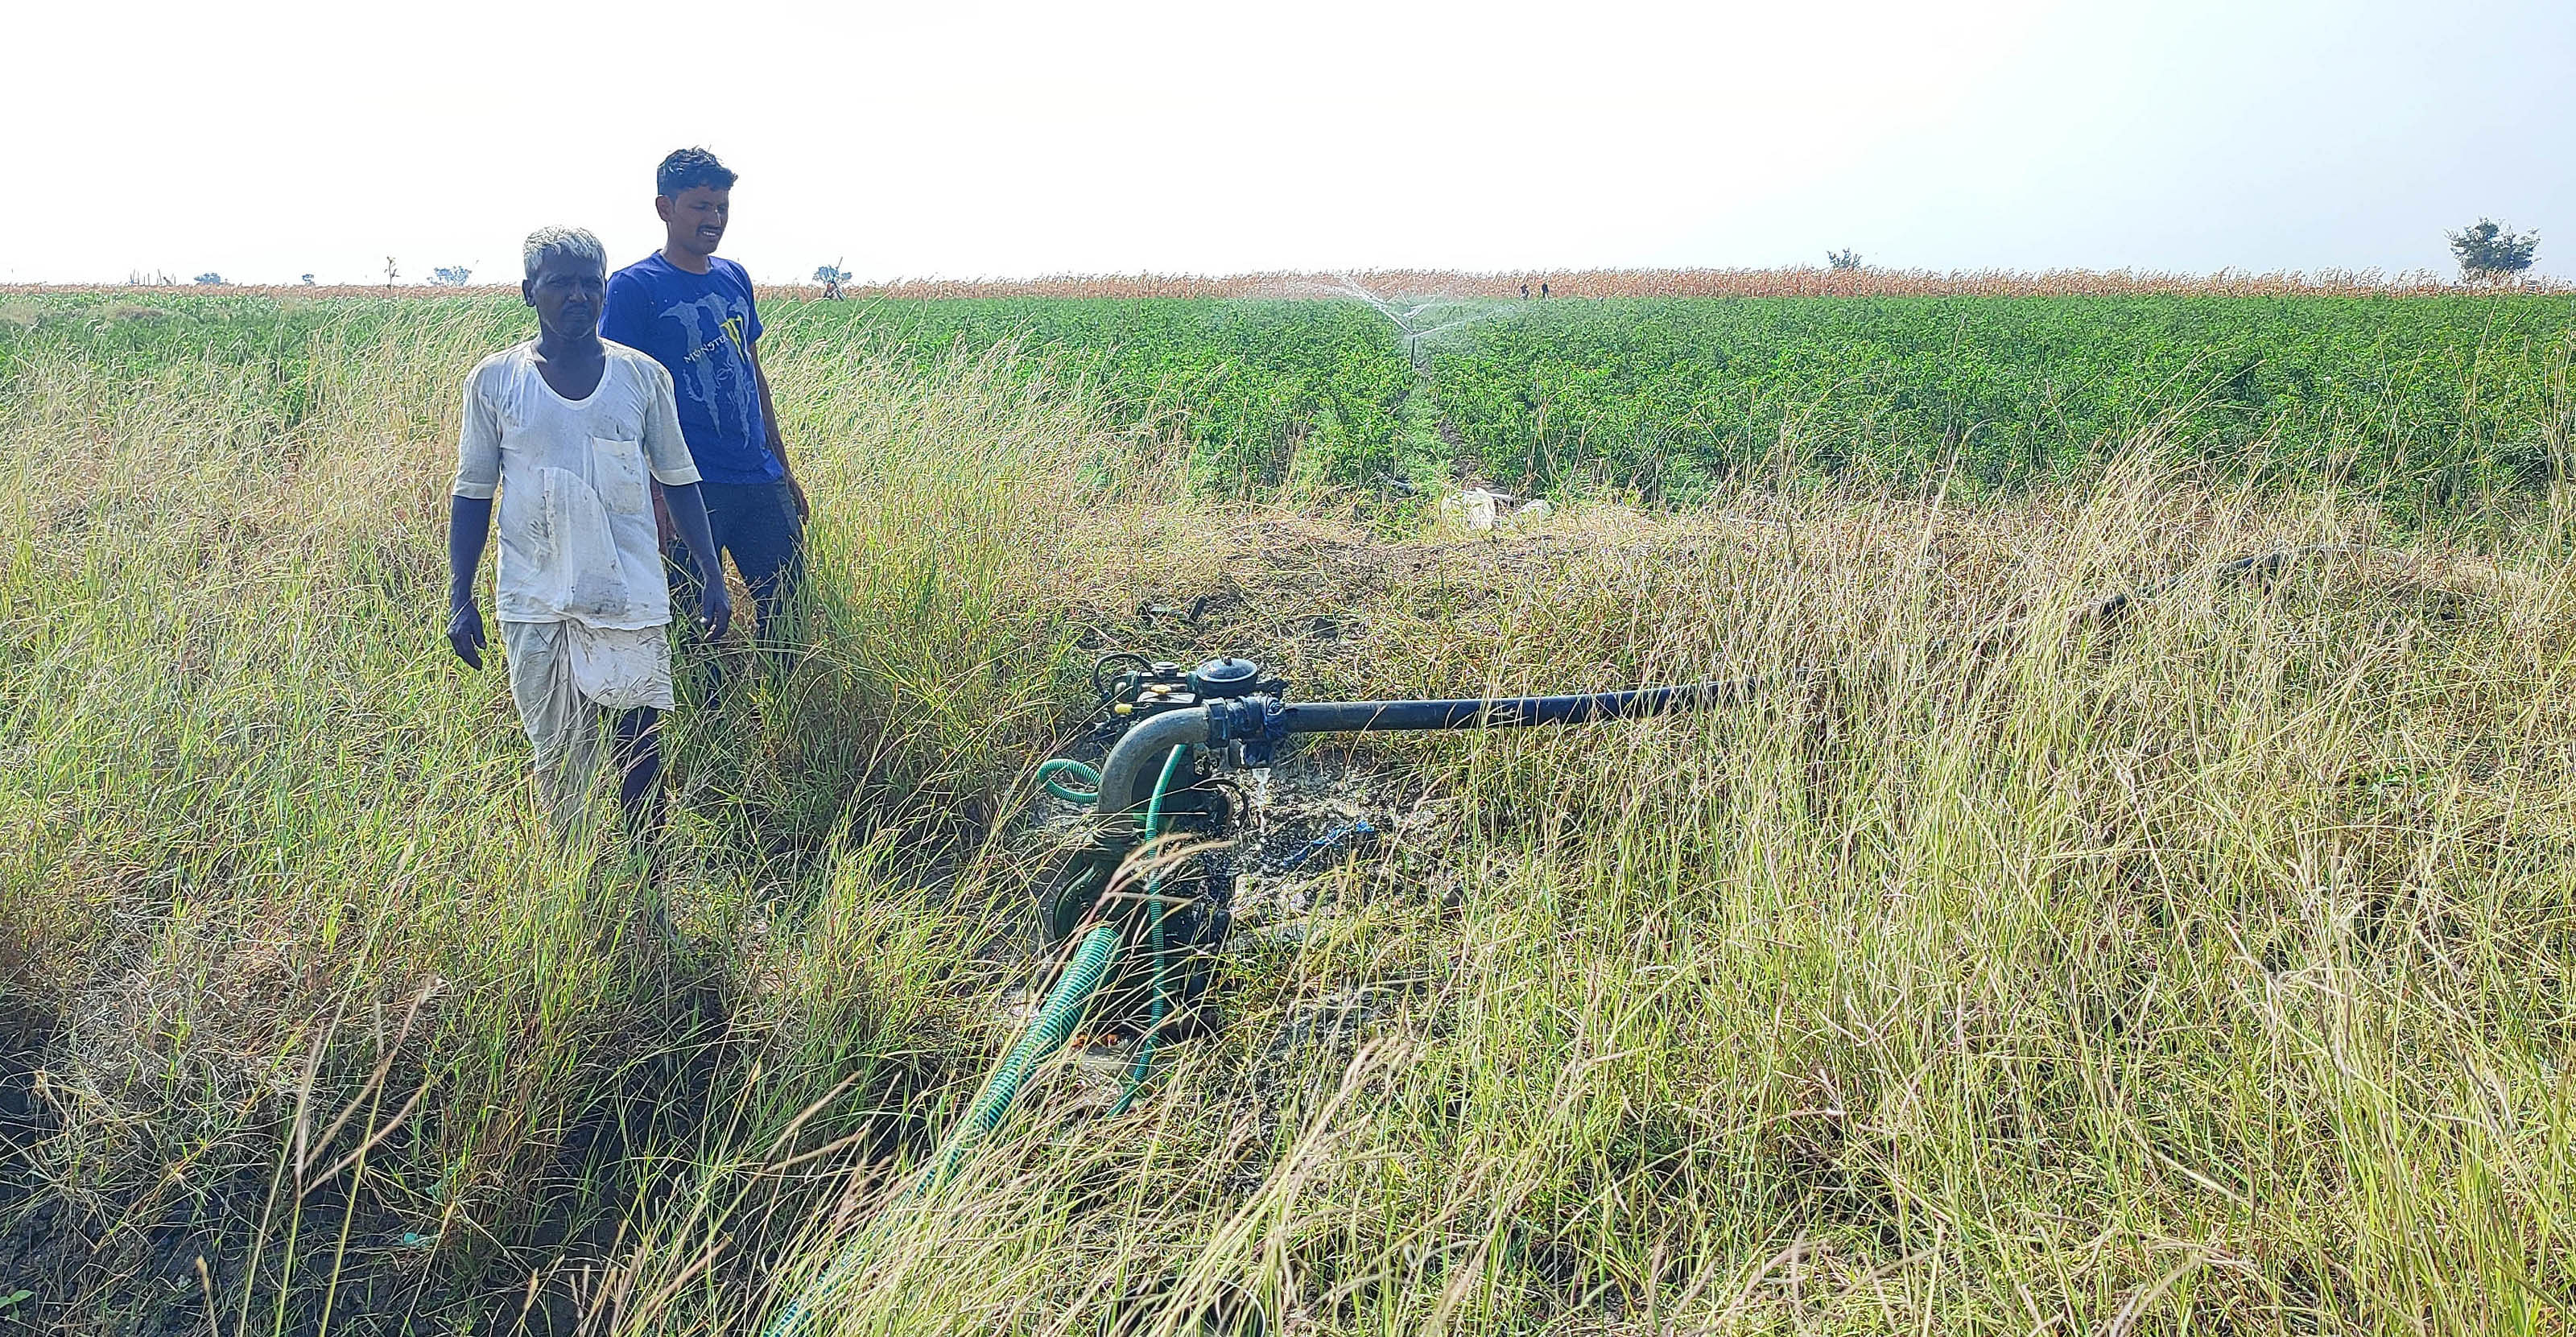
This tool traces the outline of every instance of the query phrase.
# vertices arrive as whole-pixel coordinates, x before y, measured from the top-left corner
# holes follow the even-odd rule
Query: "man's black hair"
[[[723,165],[711,152],[701,146],[674,150],[662,160],[656,171],[657,194],[674,200],[684,191],[695,186],[729,190],[737,179],[737,174]]]

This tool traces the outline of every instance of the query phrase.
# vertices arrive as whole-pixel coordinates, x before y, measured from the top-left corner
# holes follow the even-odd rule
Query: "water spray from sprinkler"
[[[1391,298],[1372,291],[1347,274],[1335,274],[1335,291],[1367,304],[1395,326],[1403,342],[1405,353],[1419,375],[1428,378],[1430,371],[1429,351],[1439,337],[1490,320],[1515,314],[1521,309],[1516,304],[1498,299],[1462,298],[1443,292],[1417,298]]]

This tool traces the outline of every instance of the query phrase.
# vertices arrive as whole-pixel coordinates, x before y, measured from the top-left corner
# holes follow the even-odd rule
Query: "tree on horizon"
[[[2535,260],[2539,236],[2537,231],[2518,232],[2483,216],[2475,225],[2445,233],[2465,281],[2499,282],[2528,270]]]

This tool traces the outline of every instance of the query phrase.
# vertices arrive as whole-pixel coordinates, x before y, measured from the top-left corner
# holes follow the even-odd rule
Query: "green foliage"
[[[2481,218],[2478,223],[2446,235],[2464,278],[2490,280],[2505,278],[2526,271],[2534,261],[2539,238],[2536,232],[2517,233],[2491,219]]]
[[[930,366],[961,350],[974,352],[1009,343],[1037,356],[1017,364],[1027,373],[1102,396],[1114,416],[1133,427],[1172,431],[1190,445],[1193,481],[1211,493],[1242,497],[1264,495],[1289,485],[1356,485],[1405,466],[1398,456],[1401,403],[1416,381],[1385,320],[1363,306],[1336,302],[1065,299],[964,300],[777,307],[771,328],[790,339],[846,343]]]
[[[1989,491],[2084,477],[2138,440],[2237,477],[2362,485],[2406,508],[2440,507],[2546,482],[2547,442],[2565,410],[2551,391],[2551,370],[2565,367],[2576,303],[2564,298],[2213,298],[1613,300],[1549,305],[1472,331],[1472,347],[1438,358],[1434,378],[1440,410],[1488,475],[1535,488],[1578,484],[1688,501],[1725,479],[1753,474],[1844,477],[1910,484],[1938,477]]]

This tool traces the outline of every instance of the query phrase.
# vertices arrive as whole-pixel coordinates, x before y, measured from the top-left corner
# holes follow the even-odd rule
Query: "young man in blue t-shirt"
[[[679,424],[698,470],[715,543],[735,564],[756,602],[760,633],[775,637],[803,571],[803,526],[808,514],[806,499],[786,461],[771,394],[757,354],[761,327],[748,274],[738,263],[714,256],[729,219],[729,190],[738,177],[704,149],[688,148],[670,153],[657,168],[655,210],[667,226],[663,249],[617,272],[609,281],[601,334],[609,340],[645,352],[670,372],[677,394]],[[680,544],[664,545],[684,589],[693,590],[709,576]]]

